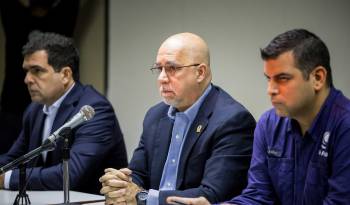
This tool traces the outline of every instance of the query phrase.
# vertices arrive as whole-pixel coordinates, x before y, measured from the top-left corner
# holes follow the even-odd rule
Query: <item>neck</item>
[[[51,106],[53,104],[60,98],[74,85],[75,81],[69,81],[68,83],[64,85],[64,90],[63,88],[62,92],[58,93],[58,95],[54,98],[55,99],[49,102],[45,103],[44,103],[47,107]]]
[[[190,100],[186,101],[188,102],[185,106],[177,107],[176,108],[178,111],[183,112],[193,105],[203,94],[209,85],[209,84],[204,85],[204,84],[200,85],[199,85],[198,89],[193,93],[195,93]]]
[[[298,122],[301,129],[302,135],[305,135],[306,131],[310,128],[317,115],[320,111],[321,108],[325,102],[330,92],[330,88],[327,88],[322,90],[318,93],[316,93],[316,97],[315,98],[314,103],[310,104],[307,108],[305,108],[303,113],[298,117],[293,118]]]

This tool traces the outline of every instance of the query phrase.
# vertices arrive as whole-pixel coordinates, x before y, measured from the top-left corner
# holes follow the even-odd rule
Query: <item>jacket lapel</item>
[[[176,187],[178,189],[182,183],[183,179],[184,172],[186,167],[186,162],[187,162],[192,149],[195,144],[200,137],[205,131],[208,124],[208,122],[216,102],[217,96],[219,92],[215,86],[213,86],[210,92],[206,98],[198,111],[197,115],[190,128],[188,131],[183,147],[180,159],[180,164],[179,164],[177,180]]]
[[[172,120],[167,116],[160,119],[156,132],[154,145],[156,145],[154,152],[153,159],[157,159],[156,160],[152,160],[152,172],[155,172],[150,176],[152,177],[151,182],[154,182],[159,186],[162,175],[163,168],[166,160],[170,143],[173,124]]]
[[[40,106],[37,111],[37,115],[32,129],[32,133],[30,135],[29,146],[29,150],[32,150],[38,147],[42,144],[42,131],[44,126],[45,116],[45,115],[42,110],[42,106]]]
[[[76,82],[76,83],[69,94],[66,97],[61,104],[58,110],[52,126],[51,133],[55,132],[58,129],[72,117],[75,113],[72,113],[76,110],[76,106],[74,106],[75,102],[78,101],[80,93],[81,93],[82,86],[81,84]],[[60,146],[62,143],[62,139],[60,139],[56,141],[56,148],[53,152],[48,152],[47,157],[46,163],[57,158],[61,156],[61,152],[60,148],[57,148],[58,147],[62,147]],[[72,140],[74,139],[70,139],[70,141]]]

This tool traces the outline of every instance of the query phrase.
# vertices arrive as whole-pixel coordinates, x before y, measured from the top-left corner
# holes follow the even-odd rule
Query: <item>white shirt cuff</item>
[[[5,174],[4,179],[4,187],[5,189],[9,189],[10,187],[10,179],[12,174],[12,170],[9,170],[11,171],[7,171]]]
[[[159,205],[159,192],[158,190],[150,189],[148,194],[147,203],[145,204],[150,205]]]

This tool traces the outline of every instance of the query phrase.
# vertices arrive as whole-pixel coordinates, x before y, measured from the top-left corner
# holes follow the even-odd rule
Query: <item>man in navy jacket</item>
[[[112,107],[108,100],[91,87],[82,85],[79,81],[79,59],[78,52],[71,39],[52,33],[43,33],[35,31],[29,37],[29,41],[23,48],[24,61],[23,68],[26,73],[25,81],[33,102],[27,108],[23,118],[23,128],[18,139],[7,153],[0,157],[0,165],[2,166],[40,146],[45,139],[53,132],[59,128],[80,110],[82,106],[89,105],[95,109],[95,116],[90,120],[74,128],[70,143],[71,147],[69,164],[70,184],[72,190],[95,193],[101,188],[97,178],[103,174],[104,168],[111,167],[119,168],[127,166],[127,159],[124,141],[120,128]],[[37,158],[29,162],[27,171],[28,189],[35,190],[61,190],[63,182],[62,163],[62,141],[58,141],[54,151],[44,153]],[[18,170],[14,169],[0,176],[0,188],[18,189]]]
[[[166,197],[170,195],[185,196],[206,196],[210,202],[218,202],[239,194],[246,184],[246,176],[251,156],[253,136],[255,121],[251,114],[228,94],[217,86],[211,84],[211,73],[208,48],[204,40],[195,34],[187,33],[181,33],[169,37],[159,48],[156,62],[152,70],[158,77],[159,90],[164,102],[157,104],[148,111],[145,117],[143,125],[143,132],[138,146],[134,153],[128,169],[115,170],[111,169],[106,170],[106,174],[100,179],[104,186],[101,191],[107,198],[106,204],[116,204],[125,202],[129,204],[135,203],[135,195],[137,195],[137,203],[150,205],[165,204]]]
[[[350,204],[350,101],[338,90],[333,87],[329,53],[323,41],[313,33],[303,29],[294,29],[281,34],[274,38],[267,47],[261,50],[261,55],[264,61],[264,73],[268,81],[268,94],[274,107],[262,115],[255,130],[254,139],[253,155],[248,175],[248,185],[240,195],[227,202],[231,204],[278,204],[291,205]],[[169,201],[178,201],[188,204],[202,205],[210,204],[203,199],[182,199],[169,197]]]

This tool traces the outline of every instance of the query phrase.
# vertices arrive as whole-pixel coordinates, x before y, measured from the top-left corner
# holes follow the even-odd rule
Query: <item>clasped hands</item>
[[[132,182],[131,173],[133,172],[129,169],[125,168],[118,170],[110,168],[105,169],[105,173],[99,180],[102,184],[102,188],[100,191],[100,193],[105,195],[106,199],[105,205],[135,205],[137,204],[135,196],[138,192],[142,190],[139,186]],[[188,198],[172,196],[167,198],[167,203],[171,204],[202,205],[211,205],[204,197],[192,198]]]
[[[131,169],[125,168],[119,170],[111,168],[105,169],[105,173],[99,180],[102,184],[102,188],[100,191],[100,193],[105,195],[106,199],[105,205],[136,205],[136,200],[135,195],[142,189],[138,186],[132,182],[131,173]]]

